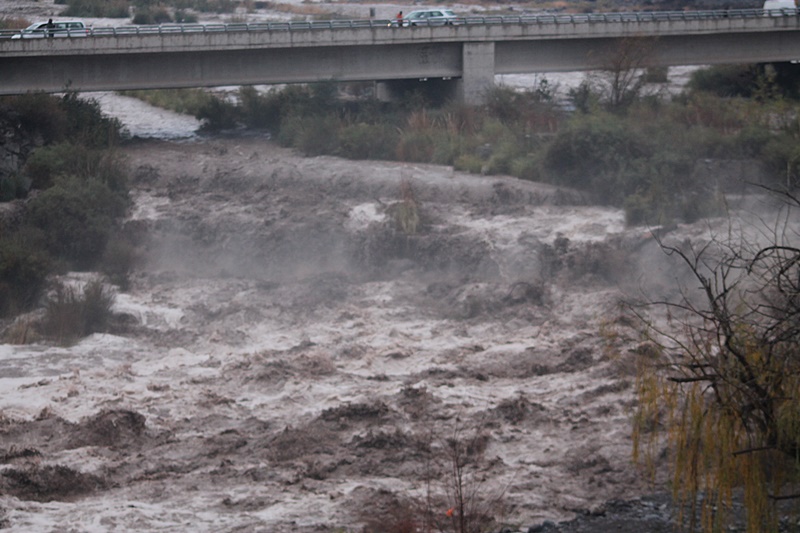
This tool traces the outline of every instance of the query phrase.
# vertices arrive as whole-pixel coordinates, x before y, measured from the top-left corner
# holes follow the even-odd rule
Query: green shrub
[[[55,339],[62,345],[93,333],[105,331],[111,314],[111,310],[115,299],[113,294],[106,289],[100,280],[92,280],[83,287],[82,291],[62,283],[56,283],[47,300],[42,332],[45,336]]]
[[[232,0],[194,0],[191,4],[183,7],[191,7],[199,12],[212,13],[216,13],[220,14],[225,13],[233,13],[240,2]]]
[[[481,174],[484,162],[478,155],[470,153],[466,153],[458,156],[453,164],[455,170],[464,171],[475,174]]]
[[[17,124],[27,138],[32,139],[38,139],[44,144],[60,141],[66,137],[68,129],[68,116],[60,104],[59,99],[43,93],[31,93],[23,95],[6,97],[3,101],[7,109],[7,113],[14,117]]]
[[[731,154],[737,158],[746,157],[758,158],[762,152],[769,142],[773,139],[774,135],[768,128],[758,125],[752,125],[742,129],[733,139]]]
[[[68,7],[62,12],[62,16],[77,17],[106,18],[127,18],[129,15],[129,2],[126,0],[66,0],[66,2],[62,1],[61,3],[66,3]]]
[[[4,202],[16,199],[17,198],[24,198],[27,194],[31,187],[31,180],[19,173],[14,173],[6,176],[0,176],[0,202]]]
[[[358,123],[343,127],[339,133],[339,151],[341,156],[353,159],[392,159],[398,138],[397,130],[387,125]]]
[[[203,122],[201,129],[207,131],[219,131],[233,128],[238,124],[239,114],[237,108],[232,104],[226,102],[216,97],[212,97],[203,104],[200,109],[196,112],[195,117]]]
[[[123,91],[121,94],[142,100],[152,105],[173,111],[177,113],[186,114],[195,116],[216,97],[202,89],[186,89],[167,89]]]
[[[289,147],[294,146],[296,141],[300,134],[301,128],[301,117],[297,116],[293,116],[282,119],[280,128],[276,140],[283,146]]]
[[[131,23],[135,25],[152,25],[156,23],[152,14],[148,9],[144,11],[137,11],[131,20]]]
[[[67,140],[74,144],[81,144],[91,148],[106,148],[114,146],[118,143],[122,130],[122,123],[117,119],[104,116],[98,102],[93,99],[81,99],[77,93],[69,92],[61,98],[59,105],[65,112],[68,125],[65,133],[66,138],[57,140]]]
[[[501,86],[496,86],[486,94],[485,105],[489,115],[504,123],[509,123],[514,121],[519,117],[520,111],[519,98],[518,94],[513,88]]]
[[[239,91],[239,97],[242,121],[250,128],[262,128],[276,133],[280,130],[283,108],[282,91],[277,92],[271,91],[264,95],[259,94],[253,86],[242,86]]]
[[[93,280],[85,285],[83,291],[83,303],[84,335],[105,331],[111,314],[111,309],[115,300],[113,293],[108,290],[100,280]]]
[[[45,236],[45,247],[51,255],[66,262],[69,267],[80,269],[88,269],[94,266],[104,252],[107,241],[117,221],[124,214],[126,206],[125,199],[111,190],[107,185],[95,180],[83,181],[74,178],[60,180],[57,184],[38,195],[29,204],[29,219],[31,224],[42,231]]]
[[[516,158],[511,162],[510,174],[521,179],[533,181],[539,181],[543,179],[541,167],[541,160],[539,155],[535,153],[531,154],[527,154]]]
[[[720,65],[694,71],[691,75],[687,87],[691,91],[707,92],[722,97],[729,97],[736,96],[747,97],[751,96],[758,74],[755,65]]]
[[[101,259],[99,267],[101,272],[108,276],[109,280],[124,290],[129,286],[129,275],[139,259],[139,254],[134,244],[127,239],[119,235],[111,235],[108,241]]]
[[[484,120],[482,127],[476,134],[477,140],[481,147],[480,154],[485,160],[484,171],[490,174],[506,174],[510,172],[512,160],[521,155],[526,148],[525,143],[520,141],[511,128],[506,124],[494,118]]]
[[[514,160],[522,155],[523,144],[518,142],[514,139],[507,138],[494,147],[492,154],[487,163],[486,167],[488,174],[510,174],[512,170],[512,165]]]
[[[331,81],[324,81],[322,82],[312,83],[307,86],[310,92],[312,103],[316,106],[318,111],[328,110],[337,105],[338,91],[338,83]]]
[[[311,156],[337,153],[338,146],[338,120],[332,116],[325,117],[308,117],[298,118],[299,124],[295,147],[299,149],[304,155]]]
[[[761,158],[764,162],[767,168],[776,178],[780,184],[790,190],[800,185],[800,144],[795,136],[784,133],[772,137],[763,147],[761,151]]]
[[[774,84],[780,88],[780,94],[787,98],[796,99],[800,98],[800,64],[793,62],[785,62],[781,63],[776,63],[771,65],[775,71]]]
[[[156,7],[151,10],[151,15],[153,20],[155,24],[160,24],[169,23],[173,21],[172,17],[168,11],[163,7]]]
[[[669,67],[648,67],[645,72],[644,77],[644,81],[647,83],[667,83],[669,80],[668,71],[669,73]]]
[[[664,196],[663,190],[652,188],[645,193],[635,193],[625,198],[624,205],[626,224],[631,225],[640,225],[657,226],[672,218],[667,216],[665,212],[666,204],[663,200]]]
[[[429,131],[407,130],[401,132],[398,144],[396,150],[396,159],[403,161],[430,162],[434,152],[433,134]]]
[[[127,169],[122,159],[114,153],[106,150],[89,149],[84,146],[70,143],[63,143],[42,147],[34,151],[28,159],[24,168],[24,173],[31,181],[33,189],[46,189],[53,185],[57,178],[71,176],[85,180],[90,179],[95,179],[105,184],[113,191],[124,194],[127,189]]]
[[[174,18],[176,23],[194,24],[198,22],[198,17],[196,14],[187,12],[183,10],[176,10]]]
[[[642,137],[619,118],[609,114],[598,112],[592,115],[578,116],[556,135],[545,151],[543,165],[553,181],[561,185],[587,190],[593,193],[597,200],[606,203],[619,203],[626,196],[631,193],[629,180],[636,161],[647,157],[652,154],[652,149]]]
[[[419,206],[414,189],[409,181],[403,180],[400,185],[402,199],[387,206],[387,214],[394,222],[396,226],[396,230],[406,235],[415,235],[420,225],[420,211]]]
[[[579,111],[586,114],[590,113],[600,108],[601,95],[595,90],[588,81],[583,81],[578,87],[569,89],[568,93],[568,97],[574,108]]]
[[[774,63],[713,66],[693,72],[687,87],[691,91],[701,91],[724,97],[736,96],[746,98],[753,98],[759,101],[766,101],[780,97],[797,98],[800,94],[800,66],[794,63]]]
[[[40,241],[40,236],[34,231],[27,230],[0,237],[0,317],[8,316],[25,311],[35,306],[45,285],[45,280],[51,269],[51,260],[44,250],[36,244]]]
[[[25,174],[31,181],[33,188],[43,190],[51,187],[58,176],[75,175],[81,177],[86,177],[82,163],[86,159],[80,156],[77,152],[86,152],[84,148],[70,143],[62,143],[42,147],[34,151],[27,160],[23,170]]]
[[[3,117],[6,122],[13,120],[18,127],[20,142],[41,146],[34,150],[20,173],[3,176],[0,180],[0,197],[4,200],[24,196],[31,187],[42,189],[41,193],[29,200],[23,218],[12,227],[0,228],[0,316],[27,310],[35,306],[44,286],[44,280],[56,267],[89,268],[97,263],[118,220],[124,215],[127,205],[127,170],[123,160],[114,152],[100,148],[115,145],[120,126],[118,122],[104,118],[95,100],[82,101],[72,92],[60,98],[37,94],[2,99]],[[29,156],[27,151],[19,155],[22,160]]]
[[[432,140],[434,144],[430,162],[435,164],[444,165],[452,165],[457,157],[462,153],[467,151],[465,138],[461,135],[439,130],[434,132],[432,136]]]
[[[162,7],[147,6],[143,9],[137,9],[132,21],[135,24],[141,24],[145,25],[150,24],[163,24],[167,22],[172,22],[172,17],[166,9]]]

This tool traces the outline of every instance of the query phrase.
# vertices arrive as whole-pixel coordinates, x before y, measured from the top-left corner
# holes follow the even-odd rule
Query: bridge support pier
[[[495,65],[495,42],[464,42],[462,51],[463,73],[458,85],[457,92],[459,100],[472,105],[477,105],[484,102],[488,92],[494,87]]]
[[[435,103],[442,103],[447,100],[457,100],[472,105],[478,105],[484,103],[487,92],[493,88],[495,73],[495,46],[493,42],[481,42],[477,43],[464,43],[462,51],[462,76],[458,78],[434,78],[389,80],[376,82],[375,94],[377,99],[384,101],[394,101],[402,98],[411,91],[420,91],[431,101]]]

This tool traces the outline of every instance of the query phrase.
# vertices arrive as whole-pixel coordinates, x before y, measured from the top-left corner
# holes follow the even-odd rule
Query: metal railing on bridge
[[[618,12],[614,13],[551,14],[547,13],[539,14],[468,16],[459,17],[447,23],[454,25],[483,25],[512,24],[521,25],[575,24],[670,21],[689,21],[715,19],[744,19],[762,17],[800,17],[800,9],[731,9],[731,10]],[[186,33],[251,32],[276,31],[296,31],[367,28],[399,29],[392,19],[368,19],[346,20],[326,20],[279,22],[187,24],[131,25],[112,27],[93,27],[88,30],[68,30],[58,36],[72,38],[141,35],[168,35]],[[0,30],[0,39],[18,36],[21,30]],[[422,20],[414,22],[416,26],[442,25],[444,22],[429,22]]]

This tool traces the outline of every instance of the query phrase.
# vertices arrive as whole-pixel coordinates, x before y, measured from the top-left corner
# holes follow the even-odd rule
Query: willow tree
[[[800,478],[800,237],[795,229],[798,198],[784,193],[789,209],[781,209],[778,222],[766,223],[763,217],[757,226],[729,226],[727,232],[695,246],[685,241],[671,246],[660,240],[661,249],[683,266],[688,276],[676,298],[648,302],[664,312],[658,320],[649,312],[645,324],[654,349],[641,350],[637,389],[639,400],[635,421],[634,454],[636,460],[652,466],[665,451],[670,460],[673,494],[684,512],[681,518],[693,532],[698,525],[703,531],[720,531],[729,519],[733,495],[741,495],[746,509],[748,532],[778,531],[779,513],[798,514]]]

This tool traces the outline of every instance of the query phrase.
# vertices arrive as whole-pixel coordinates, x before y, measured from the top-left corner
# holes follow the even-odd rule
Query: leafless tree
[[[652,58],[657,42],[655,38],[636,36],[631,36],[614,41],[614,44],[598,52],[598,62],[602,65],[600,74],[593,77],[593,84],[604,96],[609,106],[614,109],[623,107],[629,104],[639,96],[646,82],[644,74],[647,68],[652,65]]]
[[[682,287],[679,298],[648,302],[666,311],[666,322],[646,319],[640,308],[634,308],[646,324],[649,337],[656,343],[658,355],[643,362],[638,389],[640,401],[636,437],[637,443],[657,437],[659,427],[669,436],[675,492],[691,505],[691,517],[694,521],[698,494],[705,497],[698,514],[705,530],[712,530],[724,521],[733,488],[744,488],[749,531],[766,531],[777,526],[776,502],[797,497],[800,467],[800,236],[797,231],[799,198],[783,192],[784,207],[775,220],[758,219],[757,223],[742,226],[731,223],[727,232],[700,245],[659,243],[663,251],[684,266],[693,284]]]

